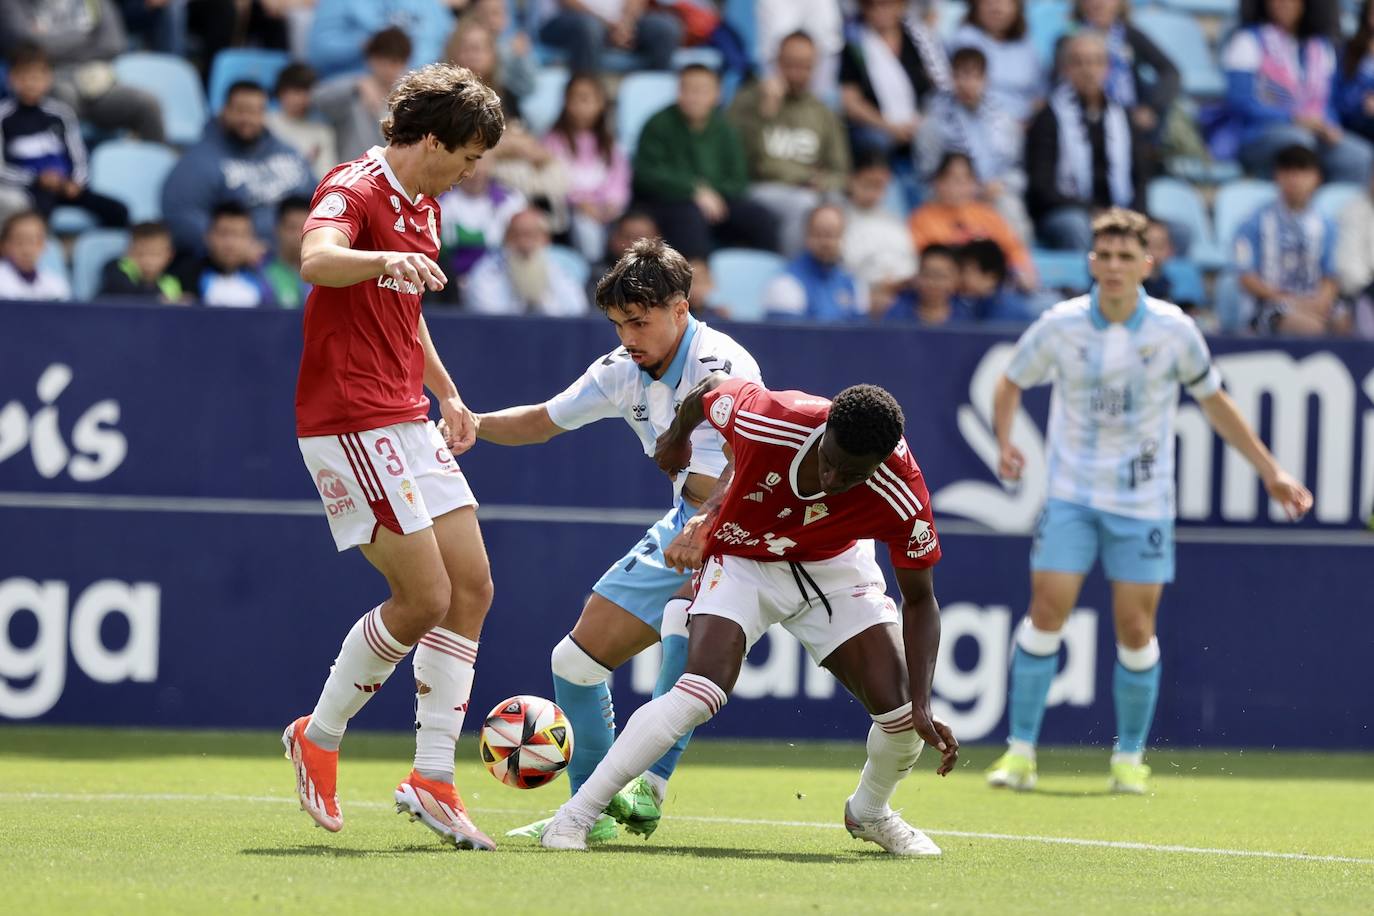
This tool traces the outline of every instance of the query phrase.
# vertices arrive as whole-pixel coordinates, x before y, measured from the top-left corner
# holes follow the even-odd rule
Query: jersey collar
[[[826,495],[824,491],[811,495],[801,495],[798,482],[799,468],[802,460],[824,433],[827,427],[827,421],[822,421],[816,429],[808,435],[806,439],[801,445],[789,468],[789,484],[794,495],[799,499],[807,501],[813,501],[821,498]]]
[[[664,384],[675,391],[681,380],[691,346],[698,327],[699,322],[689,314],[686,328],[679,346],[673,360],[661,378],[656,380],[648,373],[641,369],[644,384],[646,388],[656,381]]]
[[[384,174],[392,188],[404,199],[413,206],[418,206],[420,194],[414,198],[410,197],[395,175],[389,163],[385,157],[383,148],[379,146],[373,146],[368,151],[367,155],[380,164]]]
[[[1138,288],[1138,295],[1136,308],[1132,313],[1122,324],[1128,330],[1133,332],[1139,329],[1143,322],[1146,311],[1145,301],[1146,297],[1143,288]],[[1099,306],[1098,293],[1098,288],[1095,284],[1090,291],[1090,314],[1093,326],[1098,330],[1104,330],[1112,324],[1106,319]]]

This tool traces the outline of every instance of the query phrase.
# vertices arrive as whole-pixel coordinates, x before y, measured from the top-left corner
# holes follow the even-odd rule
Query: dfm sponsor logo
[[[55,363],[48,366],[38,380],[36,391],[40,406],[32,415],[20,400],[11,400],[0,409],[0,464],[11,459],[27,447],[35,468],[42,477],[52,480],[64,472],[74,481],[89,482],[106,478],[122,464],[128,453],[128,440],[115,426],[120,420],[120,403],[113,399],[101,400],[83,410],[72,425],[70,445],[64,437],[59,422],[59,400],[73,379],[73,370],[65,364]]]
[[[42,716],[54,707],[63,694],[67,679],[69,650],[76,667],[97,683],[110,684],[126,681],[151,682],[157,679],[161,588],[152,582],[131,583],[110,579],[94,582],[73,598],[69,583],[57,580],[38,581],[17,577],[0,581],[0,718],[24,719]],[[107,646],[100,635],[103,623],[112,615],[122,615],[129,631],[126,641],[118,649]],[[36,623],[36,637],[25,646],[12,642],[13,619],[19,615],[31,615]]]
[[[1284,351],[1268,350],[1220,355],[1214,360],[1243,417],[1257,430],[1266,407],[1269,420],[1268,444],[1283,467],[1311,486],[1315,497],[1314,518],[1322,524],[1343,525],[1370,517],[1374,503],[1374,370],[1358,383],[1345,363],[1328,351],[1297,358]],[[1189,520],[1259,521],[1263,509],[1258,476],[1238,451],[1226,447],[1211,429],[1197,403],[1187,402],[1179,407],[1177,422],[1178,517]],[[1022,480],[1012,489],[983,478],[954,481],[937,492],[933,501],[942,514],[964,516],[1006,533],[1030,533],[1047,493],[1047,452],[1044,434],[1024,408],[1014,417],[1012,437],[1026,459]],[[986,351],[970,380],[968,403],[960,406],[955,419],[962,437],[995,477],[999,459],[991,415],[994,387],[1012,357],[1013,345],[1000,343]],[[1212,492],[1218,461],[1220,465],[1220,494]],[[1283,519],[1282,508],[1271,504],[1270,518]],[[1309,464],[1309,442],[1316,460]],[[1356,468],[1357,443],[1362,465]]]

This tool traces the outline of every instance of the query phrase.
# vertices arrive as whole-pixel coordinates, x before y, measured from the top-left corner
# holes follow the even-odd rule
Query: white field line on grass
[[[923,831],[933,836],[1156,852],[1366,865],[1374,865],[1374,858],[1367,858],[1256,850],[1243,850],[1049,836],[929,829]],[[267,804],[297,804],[295,797],[222,794],[143,793],[90,793],[0,792],[0,801],[140,802],[145,801],[262,803]],[[841,823],[697,816],[672,814],[670,820],[700,823],[821,829],[841,829]],[[540,812],[522,808],[501,808],[474,805],[471,810],[489,813],[537,816]],[[354,801],[345,807],[354,809],[393,809],[393,804]]]

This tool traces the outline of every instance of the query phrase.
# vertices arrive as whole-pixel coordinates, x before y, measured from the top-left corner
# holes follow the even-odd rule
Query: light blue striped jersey
[[[1048,435],[1049,497],[1132,517],[1158,519],[1175,516],[1174,427],[1180,383],[1197,399],[1209,397],[1222,387],[1203,336],[1192,319],[1173,304],[1139,295],[1137,308],[1124,323],[1109,323],[1098,308],[1095,290],[1090,294],[1061,302],[1043,314],[1021,337],[1006,374],[1009,380],[1022,389],[1053,381]]]

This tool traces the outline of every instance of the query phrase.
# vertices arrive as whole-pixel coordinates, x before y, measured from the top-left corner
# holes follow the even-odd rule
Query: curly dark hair
[[[665,307],[678,295],[686,298],[690,292],[692,279],[692,267],[680,253],[660,239],[641,238],[635,242],[597,284],[595,295],[596,304],[603,312],[613,308],[624,310],[627,306],[636,305],[646,308]]]
[[[897,446],[904,432],[904,413],[894,397],[883,388],[869,384],[860,384],[844,389],[833,399],[828,419],[828,429],[834,434],[837,445],[851,456],[888,456]]]
[[[479,141],[485,149],[494,148],[506,128],[499,97],[469,69],[446,64],[431,64],[406,74],[392,90],[388,99],[389,114],[381,123],[382,134],[389,143],[405,147],[420,142],[431,133],[450,152],[473,141]]]

